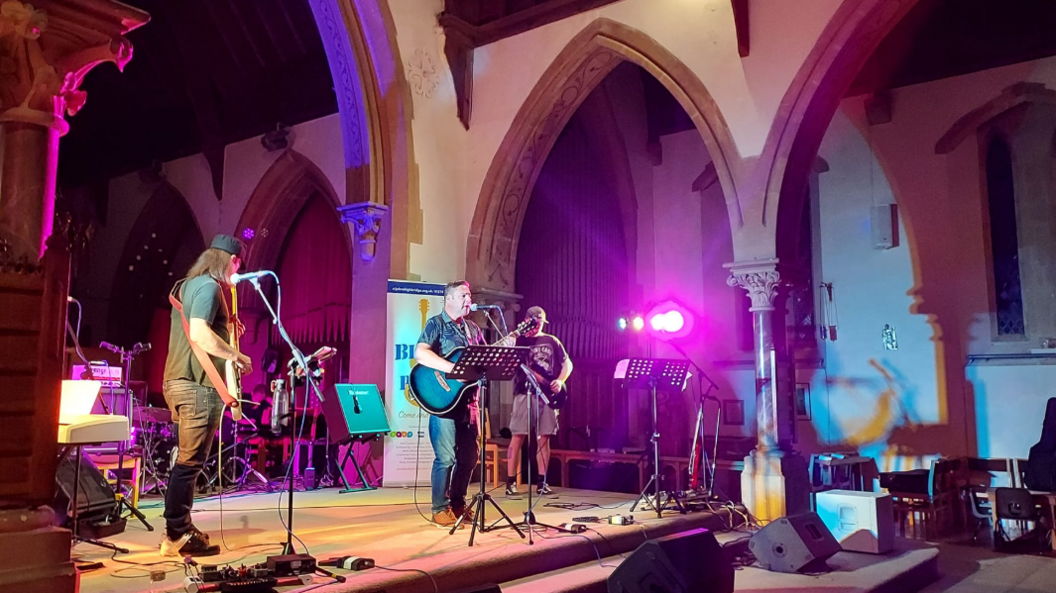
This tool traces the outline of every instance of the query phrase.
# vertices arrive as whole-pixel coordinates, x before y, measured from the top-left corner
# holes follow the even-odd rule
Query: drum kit
[[[243,489],[251,479],[258,482],[270,491],[268,479],[257,471],[250,462],[248,441],[259,434],[252,425],[235,424],[225,419],[213,441],[213,445],[196,485],[196,490],[202,494],[213,493],[222,486],[226,490],[230,488]],[[142,494],[154,493],[163,495],[179,453],[177,424],[173,422],[171,413],[167,408],[151,407],[136,407],[133,415],[134,421],[133,444],[141,447],[143,452],[143,475]]]

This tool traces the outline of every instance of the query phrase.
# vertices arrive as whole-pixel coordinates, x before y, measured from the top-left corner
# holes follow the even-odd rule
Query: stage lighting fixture
[[[626,330],[628,326],[628,319],[625,317],[620,317],[617,321],[618,330],[622,331]]]
[[[674,301],[664,301],[651,308],[647,316],[650,330],[659,337],[663,339],[681,338],[689,334],[692,329],[693,316],[685,307]]]
[[[632,321],[632,326],[636,331],[640,331],[644,328],[645,324],[644,318],[637,314]]]

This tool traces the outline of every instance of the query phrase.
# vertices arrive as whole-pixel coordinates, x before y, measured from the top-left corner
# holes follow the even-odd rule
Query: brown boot
[[[451,508],[447,508],[443,512],[434,514],[432,520],[435,525],[440,528],[450,529],[458,521],[458,517],[453,512]],[[459,527],[462,528],[461,524]]]

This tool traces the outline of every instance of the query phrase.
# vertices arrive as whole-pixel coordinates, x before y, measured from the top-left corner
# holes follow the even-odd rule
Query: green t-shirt
[[[210,276],[203,275],[184,281],[177,297],[183,304],[184,312],[189,324],[191,319],[202,319],[209,323],[213,331],[225,342],[229,341],[228,312],[220,285]],[[164,380],[183,379],[191,380],[208,387],[214,387],[192,350],[183,326],[180,313],[174,308],[171,313],[169,345],[164,374]],[[225,359],[209,355],[221,377],[225,377]]]

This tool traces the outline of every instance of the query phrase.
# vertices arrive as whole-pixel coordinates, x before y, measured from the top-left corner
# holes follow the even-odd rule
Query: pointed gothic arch
[[[840,102],[863,66],[886,36],[920,0],[862,0],[854,2],[843,2],[828,23],[792,81],[779,106],[757,166],[763,187],[753,193],[754,200],[745,200],[746,225],[752,229],[744,239],[752,241],[752,256],[756,258],[780,257],[795,253],[805,187],[821,143]],[[742,260],[746,244],[735,240],[735,254]]]
[[[168,309],[168,292],[175,280],[183,276],[205,247],[205,241],[196,218],[181,192],[170,183],[164,180],[157,184],[136,220],[125,242],[112,285],[106,333],[101,337],[116,344],[127,345],[147,339],[155,309]]]
[[[570,41],[542,76],[518,111],[490,166],[478,199],[467,243],[467,277],[473,284],[513,292],[518,240],[523,219],[534,185],[550,151],[567,122],[586,98],[620,62],[629,61],[643,68],[664,85],[690,116],[714,162],[726,201],[731,225],[736,229],[743,223],[732,167],[740,158],[723,116],[704,84],[686,65],[648,35],[630,27],[605,18],[599,18],[586,27]]]
[[[325,199],[333,209],[335,218],[340,218],[337,209],[342,203],[326,176],[311,160],[293,149],[286,149],[275,161],[261,178],[249,199],[235,231],[241,233],[245,228],[253,229],[255,236],[248,246],[247,263],[254,269],[274,269],[279,261],[282,248],[290,224],[313,195],[318,195]],[[352,239],[347,225],[342,224],[344,237],[349,254],[352,254]],[[251,299],[247,290],[245,303],[248,307]]]

